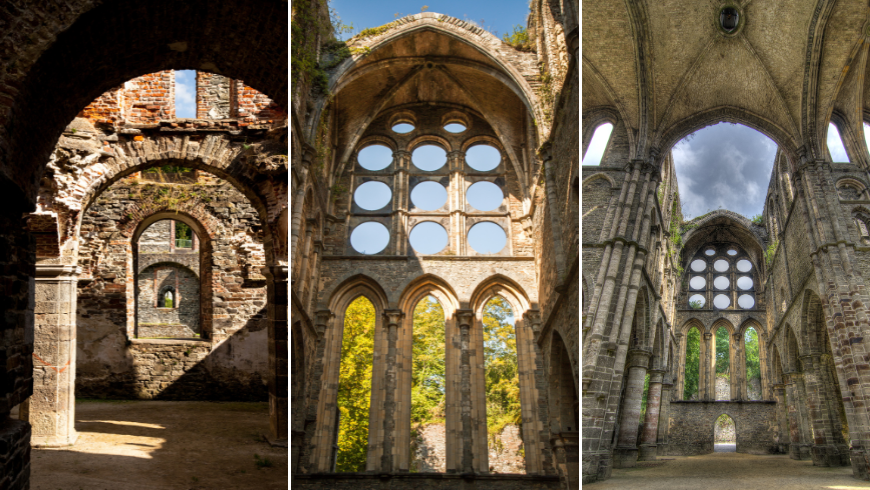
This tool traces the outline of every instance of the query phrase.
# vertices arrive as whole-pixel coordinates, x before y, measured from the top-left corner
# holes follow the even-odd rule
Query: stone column
[[[563,483],[563,488],[572,489],[579,488],[579,461],[580,457],[579,450],[579,432],[555,434],[550,440],[554,459],[555,465]]]
[[[790,455],[793,459],[806,460],[812,458],[811,450],[813,438],[806,405],[807,403],[803,379],[803,374],[799,372],[791,372],[787,373],[792,388],[790,391],[787,383],[787,394],[789,397],[789,409],[794,419],[795,427],[792,431],[792,447],[790,447]]]
[[[619,432],[616,447],[613,454],[614,468],[622,468],[635,467],[638,457],[637,438],[644,381],[651,353],[645,350],[635,349],[629,352],[628,370],[624,400],[619,419]]]
[[[394,464],[397,460],[397,451],[402,450],[395,445],[396,437],[397,404],[398,370],[398,327],[404,316],[403,311],[396,309],[384,310],[384,324],[387,331],[387,337],[388,343],[386,361],[383,415],[383,432],[384,436],[383,445],[383,452],[381,458],[381,472],[390,473],[395,470]]]
[[[460,367],[461,379],[460,383],[461,443],[461,453],[460,462],[461,473],[474,473],[474,451],[472,409],[470,346],[470,331],[474,318],[474,312],[470,310],[457,310],[456,315],[460,331]]]
[[[670,404],[672,397],[672,392],[674,385],[670,375],[666,374],[663,379],[662,386],[661,405],[659,413],[657,439],[656,443],[657,447],[657,455],[663,456],[668,454],[668,439]]]
[[[787,454],[790,437],[788,419],[788,408],[786,405],[786,387],[783,382],[772,385],[774,396],[777,406],[776,412],[777,416],[777,422],[779,429],[779,451]]]
[[[813,429],[813,441],[812,452],[813,464],[817,466],[840,466],[841,459],[840,450],[835,443],[833,425],[828,412],[827,398],[828,394],[820,372],[821,366],[820,357],[817,353],[801,356],[803,364],[807,406]]]
[[[665,371],[661,370],[649,370],[650,376],[647,395],[647,404],[644,423],[644,429],[641,435],[641,439],[638,456],[638,461],[645,461],[656,460],[657,448],[658,428],[663,386],[662,382]]]
[[[272,445],[287,447],[289,410],[288,397],[289,386],[288,341],[288,265],[274,265],[265,267],[263,271],[270,286],[268,290],[268,331],[269,353],[269,373],[268,386],[270,410],[270,431],[267,438]]]
[[[74,426],[75,403],[76,323],[77,279],[80,271],[76,266],[57,264],[36,264],[33,372],[33,395],[21,405],[20,418],[29,422],[32,427],[31,445],[35,447],[65,447],[75,443],[77,436]]]
[[[699,374],[699,400],[708,401],[715,400],[715,385],[714,381],[715,375],[712,364],[711,359],[715,354],[711,349],[712,332],[704,332],[702,342],[700,342],[700,353],[699,357],[700,361]]]

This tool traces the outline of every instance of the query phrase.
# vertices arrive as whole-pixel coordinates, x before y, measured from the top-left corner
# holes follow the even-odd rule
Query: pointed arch
[[[317,311],[320,321],[325,321],[324,346],[321,389],[317,404],[318,416],[312,441],[312,465],[316,472],[332,472],[335,453],[334,445],[336,440],[338,413],[337,400],[345,313],[350,304],[358,298],[363,297],[370,301],[375,310],[375,329],[374,352],[382,352],[386,351],[386,339],[384,338],[383,315],[388,306],[387,296],[377,281],[363,274],[357,274],[343,281],[333,292],[329,300],[329,309]],[[377,431],[370,429],[377,425],[376,410],[370,410],[368,451],[366,469],[370,471],[376,469],[378,462],[374,457],[378,448]],[[383,379],[378,373],[376,364],[372,372],[372,394],[383,390]]]

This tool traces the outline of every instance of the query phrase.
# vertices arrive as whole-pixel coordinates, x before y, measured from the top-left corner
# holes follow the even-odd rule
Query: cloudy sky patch
[[[196,118],[196,103],[195,99],[196,87],[196,71],[192,70],[175,71],[176,79],[175,93],[176,115],[177,118]]]
[[[684,215],[687,220],[720,208],[736,212],[750,218],[762,211],[777,148],[774,142],[762,134],[745,126],[727,123],[721,123],[700,130],[677,143],[672,150]]]

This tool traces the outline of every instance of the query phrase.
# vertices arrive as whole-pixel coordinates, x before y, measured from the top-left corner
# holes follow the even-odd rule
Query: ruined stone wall
[[[147,267],[139,273],[137,283],[137,332],[139,338],[158,337],[192,337],[200,335],[200,278],[190,269],[172,262],[163,262]],[[160,298],[167,290],[171,291],[173,299],[171,307],[159,307]]]
[[[192,185],[172,185],[141,182],[131,177],[112,184],[85,213],[81,229],[80,261],[86,281],[79,287],[77,394],[102,397],[183,397],[186,392],[196,399],[228,399],[232,390],[245,399],[265,399],[268,361],[265,282],[260,272],[263,265],[262,230],[258,215],[244,196],[227,182],[211,179]],[[160,356],[155,357],[153,343],[127,345],[135,335],[130,318],[133,280],[132,233],[142,220],[162,210],[169,211],[167,218],[171,219],[174,213],[181,213],[206,226],[207,234],[200,243],[205,268],[202,272],[202,294],[194,294],[192,285],[199,283],[195,276],[191,277],[191,290],[181,290],[181,306],[185,305],[185,297],[202,300],[203,339],[198,344],[180,343],[159,344]],[[178,382],[192,382],[204,382],[204,388],[174,391],[163,395],[161,390]],[[152,368],[159,359],[177,367],[160,371],[159,383],[153,379]],[[176,256],[180,260],[200,260],[196,254],[155,254]],[[191,349],[204,354],[194,363],[184,353]],[[148,335],[148,329],[139,331],[139,337],[168,335]],[[139,258],[148,258],[154,254],[140,254]]]
[[[172,69],[160,72],[144,75],[131,80],[124,84],[119,98],[122,104],[121,110],[126,121],[135,124],[154,124],[161,120],[175,119],[175,73]],[[104,111],[111,109],[107,107]]]
[[[412,438],[412,472],[421,473],[446,473],[446,429],[445,424],[434,423],[418,427],[411,433],[417,436]],[[522,441],[519,428],[515,425],[507,425],[501,434],[496,435],[489,442],[489,454],[490,472],[495,473],[525,473],[525,464]]]
[[[233,83],[231,79],[211,73],[198,71],[196,74],[196,119],[225,119],[233,116],[232,111],[232,99]]]
[[[390,489],[403,490],[417,490],[421,488],[437,490],[462,488],[468,490],[555,490],[563,488],[557,476],[522,475],[478,475],[440,474],[436,475],[422,474],[395,474],[387,476],[364,474],[318,474],[312,475],[298,474],[293,476],[295,485],[302,489],[345,490],[373,490],[384,485],[383,480],[387,481]]]
[[[714,425],[717,418],[724,413],[733,419],[736,430],[737,452],[763,455],[777,452],[778,436],[778,429],[776,417],[776,401],[728,402],[677,401],[672,401],[670,405],[670,416],[667,422],[669,429],[667,455],[690,456],[712,453],[714,449]]]

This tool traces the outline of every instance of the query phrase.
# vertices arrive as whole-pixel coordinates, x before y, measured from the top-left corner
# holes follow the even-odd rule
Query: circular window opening
[[[447,161],[446,151],[440,147],[433,145],[423,145],[412,151],[412,162],[418,169],[426,171],[434,171],[443,167]]]
[[[750,277],[746,276],[741,276],[743,277],[738,278],[736,283],[739,288],[745,290],[751,289],[753,286],[753,281]]]
[[[720,259],[715,262],[714,263],[714,269],[719,272],[723,272],[727,271],[729,267],[729,263],[725,260]]]
[[[507,243],[507,238],[506,233],[502,227],[492,222],[480,222],[471,227],[468,233],[468,242],[474,251],[480,254],[494,254],[503,250]]]
[[[392,163],[393,157],[393,153],[391,149],[382,145],[372,145],[364,148],[359,152],[357,160],[362,167],[368,170],[375,171],[384,169]]]
[[[496,168],[499,164],[501,160],[501,155],[498,149],[488,145],[479,145],[468,149],[465,156],[465,160],[470,167],[478,171],[490,171]]]
[[[500,187],[492,182],[480,181],[470,186],[467,192],[467,199],[469,204],[476,209],[480,211],[491,211],[499,207],[502,203],[504,199],[504,194]]]
[[[358,225],[353,231],[351,235],[351,246],[359,253],[369,255],[374,255],[384,250],[387,246],[389,242],[390,236],[389,230],[382,224],[378,222],[370,221]]]
[[[691,264],[691,269],[696,272],[700,272],[705,270],[707,265],[705,261],[699,259],[695,259]]]
[[[429,221],[418,223],[413,229],[409,236],[410,243],[416,252],[425,255],[430,255],[439,253],[448,245],[448,235],[444,227],[437,223]]]
[[[727,252],[728,255],[733,256],[737,254],[738,252],[734,249],[729,249]]]
[[[725,7],[720,12],[720,19],[719,19],[721,27],[728,33],[734,32],[738,26],[739,16],[737,9],[730,7]]]
[[[464,132],[467,129],[465,125],[457,122],[453,122],[446,125],[444,127],[445,130],[451,133],[456,134]]]
[[[357,205],[366,210],[373,211],[382,209],[390,203],[392,196],[390,187],[385,183],[377,181],[370,181],[358,186],[354,194],[354,200]]]
[[[707,256],[711,256],[715,254],[715,249],[709,249],[705,251],[705,253]]]
[[[714,286],[716,289],[723,290],[728,289],[730,283],[729,279],[723,276],[719,276],[714,279]]]
[[[427,211],[433,211],[441,208],[446,204],[448,195],[445,187],[438,182],[430,181],[426,181],[418,184],[414,187],[411,193],[411,202],[418,208]]]
[[[714,297],[713,302],[714,306],[719,309],[724,309],[730,307],[730,300],[727,296],[723,294],[719,294]]]
[[[416,128],[412,124],[408,123],[399,123],[392,126],[392,130],[397,133],[402,134],[406,134],[411,132]]]
[[[739,296],[737,302],[740,307],[744,309],[750,309],[754,307],[755,303],[754,299],[751,295],[746,294]]]
[[[689,299],[689,306],[694,309],[698,309],[702,308],[705,304],[705,300],[704,296],[699,294],[694,294]]]
[[[744,259],[737,262],[737,269],[741,272],[747,272],[751,270],[752,266],[751,262],[745,259]]]
[[[705,288],[706,284],[706,280],[701,276],[694,276],[690,281],[690,286],[692,289],[699,290]]]

